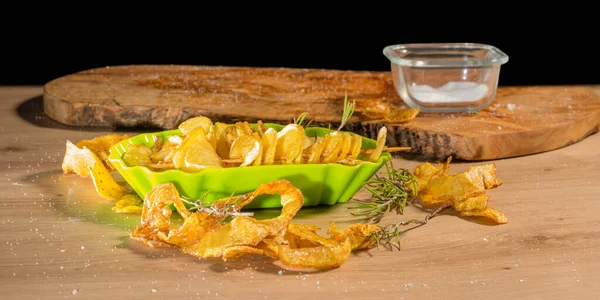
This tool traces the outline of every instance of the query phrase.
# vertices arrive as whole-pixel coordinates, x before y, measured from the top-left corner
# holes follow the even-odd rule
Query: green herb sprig
[[[401,250],[401,245],[400,236],[404,233],[417,228],[426,224],[429,220],[433,218],[443,211],[451,206],[451,204],[446,204],[441,206],[434,211],[427,215],[423,220],[411,219],[407,221],[398,222],[394,223],[384,226],[379,229],[375,231],[368,237],[374,239],[378,248],[382,246],[388,249],[397,248],[395,249]],[[411,227],[402,230],[401,227],[409,225],[411,224],[418,224],[415,226]]]
[[[210,214],[220,215],[226,217],[249,216],[253,216],[253,212],[240,212],[236,205],[245,195],[233,197],[233,192],[228,201],[222,208],[218,208],[210,204],[205,204],[205,200],[208,193],[208,191],[202,198],[195,201],[193,201],[184,197],[179,198],[188,206],[188,211],[193,212],[198,211],[202,211],[206,212]]]
[[[354,200],[360,204],[349,209],[359,209],[363,211],[351,214],[362,217],[375,223],[379,223],[386,213],[394,211],[398,214],[403,214],[406,206],[417,197],[418,189],[418,183],[413,175],[408,169],[402,168],[395,169],[391,161],[386,164],[387,172],[387,178],[377,174],[362,186],[372,194],[370,198],[362,200],[358,199]]]
[[[306,120],[307,112],[303,112],[298,118],[294,118],[293,121],[293,123],[301,126],[306,128],[310,126],[312,124],[313,120]]]
[[[354,100],[350,103],[348,100],[347,94],[346,93],[344,100],[344,105],[343,110],[341,123],[339,127],[338,126],[338,131],[340,131],[346,124],[354,113],[355,109],[355,100]]]

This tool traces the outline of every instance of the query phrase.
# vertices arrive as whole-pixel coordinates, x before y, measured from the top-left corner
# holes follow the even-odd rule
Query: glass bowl
[[[390,152],[382,152],[378,161],[374,162],[365,161],[353,166],[336,163],[320,164],[299,164],[251,166],[207,169],[200,172],[193,173],[177,170],[154,171],[144,166],[129,166],[121,159],[129,144],[140,143],[150,146],[155,142],[153,136],[165,138],[170,135],[181,135],[181,131],[177,129],[151,133],[144,133],[122,141],[110,148],[109,160],[123,178],[143,200],[153,186],[160,183],[173,182],[182,197],[195,200],[205,197],[205,203],[210,203],[229,196],[247,193],[255,190],[260,184],[280,179],[287,179],[304,194],[304,206],[331,205],[350,200],[362,187],[391,157]],[[246,209],[267,208],[281,208],[280,195],[261,195],[244,208]],[[334,130],[318,127],[307,127],[305,131],[307,136],[323,136]],[[362,149],[371,149],[376,147],[376,141],[362,136]],[[283,125],[266,123],[266,127],[271,127],[278,131],[282,130]],[[349,132],[352,136],[356,134]]]
[[[508,62],[508,56],[500,50],[493,46],[473,43],[422,43],[420,44],[402,44],[386,46],[383,50],[383,54],[390,60],[394,86],[399,96],[405,101],[408,106],[419,109],[423,112],[473,112],[481,110],[491,103],[496,93],[499,79],[501,65]]]

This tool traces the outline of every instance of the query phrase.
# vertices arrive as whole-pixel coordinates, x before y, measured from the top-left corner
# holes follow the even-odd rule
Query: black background
[[[382,5],[368,7],[356,6],[353,14],[335,10],[326,12],[317,7],[296,11],[297,4],[286,9],[258,14],[239,10],[235,14],[224,10],[180,7],[175,12],[147,15],[141,11],[93,15],[90,10],[50,17],[41,10],[41,15],[5,20],[0,72],[0,85],[41,85],[55,78],[87,69],[112,65],[137,64],[175,64],[338,69],[385,71],[390,69],[389,61],[382,55],[382,49],[389,44],[420,42],[473,42],[494,45],[509,55],[509,62],[501,68],[500,85],[600,84],[600,53],[597,42],[600,38],[594,9],[579,7],[571,10],[560,7],[554,11],[540,12],[538,5],[527,11],[515,5],[492,15],[493,8],[472,8],[472,12],[437,12],[441,17],[435,17],[427,8],[411,9],[412,14]]]

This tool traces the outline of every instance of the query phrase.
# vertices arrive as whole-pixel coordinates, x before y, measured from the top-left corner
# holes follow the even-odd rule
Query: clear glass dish
[[[499,79],[501,65],[508,62],[508,56],[500,50],[493,46],[473,43],[428,43],[423,44],[402,44],[386,46],[383,50],[383,54],[390,60],[394,86],[398,94],[410,107],[418,108],[423,112],[472,112],[481,110],[491,103],[496,93]]]

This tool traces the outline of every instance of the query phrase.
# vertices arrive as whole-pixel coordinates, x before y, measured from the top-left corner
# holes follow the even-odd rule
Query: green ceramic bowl
[[[355,166],[349,166],[335,163],[319,164],[273,165],[207,169],[196,173],[191,173],[178,170],[153,171],[146,167],[138,166],[128,167],[121,158],[130,143],[141,143],[151,147],[153,143],[153,136],[165,137],[176,134],[181,135],[179,129],[152,133],[141,134],[122,141],[111,148],[109,159],[121,175],[142,199],[154,185],[171,181],[178,189],[182,197],[193,199],[200,199],[205,196],[205,201],[209,203],[229,196],[251,192],[263,183],[281,179],[286,179],[302,191],[305,198],[304,206],[329,205],[348,201],[359,191],[363,184],[373,176],[391,157],[390,153],[384,151],[377,162],[363,162]],[[254,208],[277,208],[281,207],[279,195],[261,195],[244,208],[250,209]],[[317,127],[307,127],[306,134],[310,136],[323,136],[334,130]],[[362,149],[370,149],[375,147],[376,141],[362,136],[363,140]],[[277,124],[264,124],[279,131],[285,126]]]

